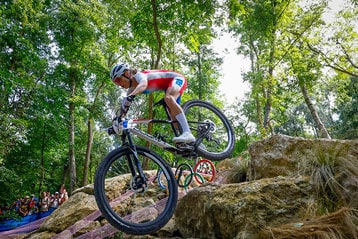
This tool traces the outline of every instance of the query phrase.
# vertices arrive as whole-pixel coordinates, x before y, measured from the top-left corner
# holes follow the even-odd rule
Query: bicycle
[[[178,185],[172,170],[164,159],[151,149],[133,144],[132,134],[146,141],[172,153],[188,158],[202,156],[212,160],[221,160],[229,157],[234,148],[235,140],[233,128],[228,120],[222,112],[209,102],[198,100],[191,100],[184,103],[182,107],[196,141],[192,144],[184,144],[172,145],[139,129],[137,125],[150,123],[169,124],[174,135],[178,136],[181,130],[176,128],[177,122],[171,120],[168,108],[167,108],[163,98],[153,106],[162,105],[167,116],[167,120],[151,119],[132,119],[119,122],[119,133],[122,143],[120,147],[110,152],[101,162],[96,171],[94,183],[94,192],[97,204],[104,217],[116,228],[126,233],[140,235],[149,234],[158,230],[168,222],[174,213],[178,198]],[[166,190],[162,189],[156,181],[159,170],[166,181]],[[122,183],[122,190],[118,191],[115,186]],[[108,134],[114,134],[113,128],[109,127]]]

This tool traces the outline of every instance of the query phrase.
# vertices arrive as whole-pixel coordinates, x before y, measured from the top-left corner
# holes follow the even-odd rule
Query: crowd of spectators
[[[31,196],[25,195],[27,196],[17,198],[10,206],[6,207],[0,207],[0,215],[7,210],[12,210],[17,213],[22,217],[36,213],[42,212],[43,213],[55,210],[68,199],[68,195],[66,190],[63,185],[59,191],[52,194],[49,192],[44,192],[37,198],[33,193]]]

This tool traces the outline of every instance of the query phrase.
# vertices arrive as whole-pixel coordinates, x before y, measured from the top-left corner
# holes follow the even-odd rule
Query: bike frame
[[[128,147],[133,154],[134,155],[133,159],[128,155],[126,159],[130,168],[131,173],[134,180],[132,187],[135,190],[145,190],[147,185],[146,181],[146,177],[141,166],[136,150],[136,146],[133,141],[131,133],[146,141],[151,143],[172,153],[178,154],[187,157],[197,157],[196,150],[202,141],[204,137],[208,135],[211,127],[210,122],[195,122],[203,125],[206,127],[206,131],[195,141],[194,145],[185,144],[180,147],[176,147],[141,130],[136,127],[137,124],[146,124],[153,123],[170,124],[175,136],[178,136],[179,133],[173,124],[177,122],[175,121],[169,120],[170,118],[169,110],[166,106],[164,99],[162,99],[153,106],[162,105],[164,109],[167,116],[168,120],[146,119],[137,119],[127,120],[120,122],[121,138],[122,143],[122,147]]]
[[[206,132],[196,139],[194,145],[184,144],[184,147],[177,147],[170,144],[162,140],[157,138],[154,136],[143,131],[136,127],[137,124],[146,124],[155,123],[166,124],[170,124],[173,132],[175,136],[178,136],[179,134],[178,130],[176,129],[174,125],[177,122],[170,120],[170,116],[168,108],[166,106],[164,99],[163,99],[158,102],[154,104],[154,106],[158,105],[162,105],[164,109],[167,116],[168,120],[148,119],[136,119],[126,120],[121,122],[122,126],[122,145],[126,144],[126,137],[128,140],[130,145],[132,145],[131,133],[148,142],[166,150],[172,153],[189,156],[198,156],[195,152],[197,148],[205,137],[210,133],[210,122],[195,122],[206,127]],[[193,123],[192,121],[187,123]]]

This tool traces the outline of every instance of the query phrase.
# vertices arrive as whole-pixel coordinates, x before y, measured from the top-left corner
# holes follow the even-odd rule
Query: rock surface
[[[258,238],[257,234],[261,228],[265,227],[289,222],[291,218],[302,217],[306,212],[302,209],[308,206],[311,201],[312,188],[307,177],[291,178],[278,176],[278,177],[236,184],[217,185],[213,184],[199,188],[188,193],[179,203],[175,214],[177,227],[184,238],[194,237],[197,238],[239,238],[254,239]]]
[[[358,184],[358,141],[344,141],[319,139],[311,140],[280,135],[275,136],[253,143],[249,149],[251,157],[248,172],[249,181],[241,183],[227,184],[209,183],[194,189],[180,200],[173,219],[161,230],[154,235],[149,235],[144,237],[127,236],[123,238],[243,238],[248,239],[267,238],[267,235],[263,237],[261,231],[284,225],[290,225],[299,226],[317,214],[319,201],[315,180],[316,172],[325,167],[331,168],[336,173],[333,179],[343,187],[342,197],[346,199],[349,206],[357,210]],[[105,220],[98,221],[94,219],[87,223],[83,218],[97,218],[98,209],[93,194],[93,185],[89,185],[78,190],[45,221],[38,231],[25,235],[17,235],[16,238],[73,238],[82,233],[88,232],[106,224]],[[127,179],[124,177],[120,180],[115,180],[111,188],[113,193],[119,192]],[[73,235],[72,230],[78,226],[82,228]],[[86,225],[79,225],[78,221],[84,221]],[[351,235],[358,235],[354,228]],[[353,225],[358,228],[357,221],[353,221]],[[325,166],[325,160],[332,163]],[[293,238],[286,234],[287,238]]]
[[[336,164],[342,163],[342,161],[351,160],[357,167],[358,151],[358,140],[342,140],[320,139],[308,139],[293,137],[282,135],[276,135],[266,139],[252,143],[249,147],[249,151],[251,158],[248,174],[249,181],[265,178],[269,178],[279,176],[290,176],[295,177],[299,175],[306,175],[311,176],[312,172],[309,163],[315,159],[326,158],[334,159]]]

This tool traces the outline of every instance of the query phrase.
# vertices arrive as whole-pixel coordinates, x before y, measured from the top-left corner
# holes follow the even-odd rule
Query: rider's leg
[[[169,107],[167,107],[168,111],[169,111],[170,119],[175,122],[173,122],[175,128],[179,133],[180,131],[179,124],[176,119],[175,115]]]
[[[166,90],[165,101],[169,109],[170,115],[171,113],[172,120],[177,120],[180,125],[183,132],[179,137],[174,137],[173,141],[176,142],[183,142],[187,143],[194,142],[195,138],[192,134],[189,127],[187,120],[180,105],[176,102],[176,100],[180,95],[179,91],[177,87],[173,86],[174,87],[170,87]]]

